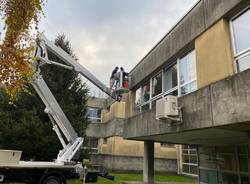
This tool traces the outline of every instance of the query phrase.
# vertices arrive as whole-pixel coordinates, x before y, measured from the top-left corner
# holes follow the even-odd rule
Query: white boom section
[[[34,64],[36,68],[37,73],[35,77],[31,83],[40,97],[43,101],[46,106],[45,112],[48,114],[51,121],[53,125],[53,129],[56,133],[64,149],[59,152],[57,160],[59,162],[69,162],[76,154],[80,148],[83,142],[83,138],[77,136],[77,135],[66,116],[59,105],[45,82],[40,74],[40,67],[44,64],[51,64],[66,68],[72,70],[74,70],[85,77],[89,80],[95,85],[103,91],[110,96],[115,99],[117,98],[116,94],[113,94],[109,88],[107,87],[85,68],[81,65],[72,57],[62,49],[58,47],[53,43],[48,40],[41,34],[37,41],[37,46],[35,55],[36,61]],[[62,60],[66,64],[64,64],[49,60],[47,51],[49,51],[56,56]],[[66,143],[61,133],[64,135],[68,143]]]
[[[61,64],[56,62],[50,61],[48,59],[47,53],[45,53],[45,54],[44,58],[39,58],[42,59],[48,64],[53,64],[61,66],[66,68],[75,70],[77,72],[86,78],[99,88],[101,90],[113,98],[116,99],[116,95],[112,93],[110,89],[104,84],[99,80],[91,73],[84,67],[79,63],[72,57],[62,49],[61,48],[56,46],[53,42],[49,41],[45,36],[41,35],[40,34],[39,43],[42,48],[43,46],[44,52],[46,52],[48,52],[44,49],[47,49],[57,56],[58,57],[67,64],[69,65],[69,66]]]
[[[71,142],[75,140],[78,136],[77,135],[66,116],[65,115],[59,105],[43,79],[42,76],[38,75],[32,82],[32,84],[38,94],[44,103],[46,107],[46,113],[50,114],[54,119],[62,132],[67,139],[67,141]]]
[[[40,74],[38,72],[38,74],[31,83],[42,100],[46,107],[45,112],[48,113],[53,125],[53,129],[56,133],[63,146],[63,151],[62,149],[59,153],[56,161],[61,162],[70,162],[80,148],[83,142],[83,138],[82,137],[78,137],[74,129],[59,105]],[[66,139],[67,139],[68,143],[65,143],[64,139],[61,134],[59,130],[60,129],[61,130]]]

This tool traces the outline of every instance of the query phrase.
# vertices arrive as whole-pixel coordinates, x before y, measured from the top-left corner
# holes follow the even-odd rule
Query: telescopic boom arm
[[[56,46],[55,44],[48,40],[42,35],[41,35],[37,42],[39,45],[39,47],[43,49],[44,56],[38,56],[38,59],[43,60],[45,63],[50,64],[58,65],[59,66],[74,70],[86,78],[101,90],[111,97],[116,100],[116,95],[112,93],[112,91],[104,84],[99,80],[91,73],[84,67],[72,57],[62,49]],[[57,62],[51,61],[48,58],[47,50],[48,50],[58,57],[63,61],[64,61],[66,65]]]
[[[110,89],[107,87],[85,68],[76,61],[76,60],[63,50],[55,45],[44,37],[42,34],[37,40],[36,44],[35,61],[34,65],[36,68],[36,73],[31,83],[42,100],[46,106],[45,113],[47,113],[53,125],[53,129],[56,133],[63,147],[63,149],[59,152],[56,162],[70,162],[77,154],[80,149],[83,142],[83,138],[78,136],[60,106],[57,102],[40,73],[40,67],[45,64],[51,64],[66,68],[67,69],[74,70],[89,80],[99,88],[111,97],[117,100],[117,93],[112,93]],[[62,60],[66,64],[64,64],[49,60],[48,55],[48,50]]]

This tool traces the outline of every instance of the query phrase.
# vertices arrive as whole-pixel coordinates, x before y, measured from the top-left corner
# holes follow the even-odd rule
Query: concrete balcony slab
[[[167,119],[163,120],[156,120],[156,114],[154,109],[141,113],[127,119],[114,119],[106,123],[99,124],[95,126],[91,125],[92,129],[88,129],[87,134],[93,134],[104,137],[108,137],[116,135],[133,140],[153,140],[157,142],[179,143],[183,144],[206,145],[214,144],[221,145],[227,144],[248,143],[250,128],[250,69],[207,86],[179,98],[177,103],[182,107],[183,117],[183,122],[180,124]]]

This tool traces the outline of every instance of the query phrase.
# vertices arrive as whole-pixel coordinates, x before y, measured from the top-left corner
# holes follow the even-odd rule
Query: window
[[[152,97],[154,97],[162,93],[162,72],[161,72],[153,78],[152,79]]]
[[[182,169],[183,174],[197,176],[198,172],[198,163],[197,150],[195,146],[187,145],[183,145],[182,148],[182,165],[183,171]]]
[[[92,122],[101,122],[101,109],[89,107],[87,107],[87,115],[88,119]]]
[[[248,9],[236,17],[232,19],[232,23],[231,24],[234,49],[234,52],[237,69],[238,72],[245,70],[249,68],[250,68],[250,35],[249,37],[250,30],[250,26],[249,22],[250,16],[250,8],[248,8]]]
[[[135,110],[136,114],[138,111],[138,113],[142,111],[145,111],[150,109],[150,82],[146,83],[143,87],[141,87],[136,90],[136,94],[135,105],[136,105]]]
[[[248,145],[240,145],[236,146],[230,145],[232,146],[226,146],[210,147],[200,146],[198,151],[199,157],[199,166],[200,182],[212,184],[217,183],[222,183],[245,184],[249,184],[250,175],[249,170],[249,149]]]
[[[196,90],[197,86],[196,81],[196,65],[195,52],[194,50],[192,51],[182,58],[180,59],[179,64],[180,73],[179,77],[180,91],[180,95],[184,95],[193,91]]]
[[[162,96],[157,96],[159,97],[154,98],[151,103],[151,108],[155,108],[156,106],[156,101],[162,98]]]
[[[140,105],[141,103],[141,88],[140,88],[136,90],[136,95],[135,102],[136,106]]]
[[[147,84],[142,87],[142,103],[146,103],[145,102],[149,101],[150,97],[150,82],[147,83]]]
[[[87,140],[87,148],[88,146],[91,150],[90,149],[91,153],[96,153],[98,150],[98,139],[97,138],[93,138],[89,137]]]
[[[150,109],[150,104],[148,103],[144,105],[143,105],[141,109],[142,112],[144,112]]]
[[[183,57],[177,60],[177,62],[161,71],[155,76],[150,79],[147,83],[136,90],[136,94],[135,103],[136,105],[135,112],[141,112],[146,111],[150,109],[155,108],[156,104],[156,101],[168,95],[179,96],[189,93],[197,89],[196,78],[196,66],[195,51],[193,50]]]
[[[173,91],[177,91],[178,82],[177,77],[177,64],[175,64],[175,65],[164,70],[164,92],[166,92],[168,94],[172,93]],[[176,95],[178,94],[176,93],[175,93]],[[173,95],[175,94],[170,94]]]

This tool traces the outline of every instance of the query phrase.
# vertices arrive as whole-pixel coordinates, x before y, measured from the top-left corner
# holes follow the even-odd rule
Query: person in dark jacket
[[[117,79],[118,80],[119,79],[118,74],[118,69],[120,68],[116,67],[114,67],[116,68],[112,71],[110,79],[110,89],[112,90],[114,85]]]
[[[126,79],[127,79],[128,75],[128,74],[129,73],[125,72],[123,67],[120,67],[120,70],[123,74],[123,80]]]
[[[124,68],[122,67],[120,67],[120,72],[122,72],[122,87],[127,87],[125,88],[129,87],[125,85],[125,81],[128,81],[128,73],[124,71]],[[120,74],[119,75],[120,77]]]

